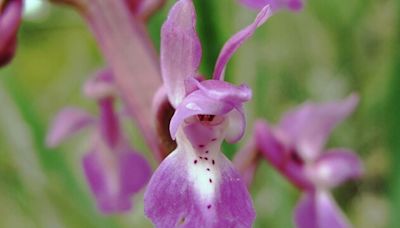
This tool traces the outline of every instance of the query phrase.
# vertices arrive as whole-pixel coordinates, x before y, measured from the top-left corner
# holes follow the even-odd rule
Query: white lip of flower
[[[177,146],[176,150],[185,153],[185,159],[187,159],[187,172],[188,178],[193,184],[195,192],[200,200],[207,203],[208,206],[204,209],[210,210],[216,196],[215,194],[219,185],[221,174],[217,164],[221,159],[222,153],[220,147],[225,135],[225,131],[229,123],[228,119],[223,116],[218,116],[204,115],[204,117],[198,115],[187,118],[177,132]],[[198,122],[207,127],[212,127],[214,132],[216,132],[216,137],[211,140],[207,145],[193,145],[187,137],[183,129],[187,126]]]

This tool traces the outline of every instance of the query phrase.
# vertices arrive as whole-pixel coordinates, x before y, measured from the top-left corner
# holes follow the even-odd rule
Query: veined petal
[[[295,210],[294,220],[297,228],[347,228],[351,227],[347,220],[332,198],[329,192],[321,191],[315,192],[306,192],[300,201]]]
[[[268,6],[263,7],[259,14],[257,16],[254,22],[242,30],[237,33],[228,40],[225,44],[220,53],[216,63],[213,75],[213,79],[218,80],[223,80],[224,76],[223,73],[226,65],[229,60],[236,51],[246,40],[252,36],[256,29],[264,23],[271,15],[271,11],[270,6],[266,5]]]
[[[302,9],[304,4],[302,0],[240,0],[241,3],[251,8],[256,9],[260,9],[264,7],[266,5],[270,5],[273,12],[283,9],[286,9],[294,11],[298,11]]]
[[[252,204],[250,196],[244,184],[241,180],[238,173],[234,170],[230,161],[226,159],[224,155],[215,149],[219,147],[221,140],[209,142],[213,144],[209,148],[205,145],[197,145],[199,137],[194,135],[195,139],[187,139],[183,142],[178,140],[178,148],[164,160],[154,174],[147,188],[145,195],[145,213],[157,227],[208,227],[212,228],[223,227],[251,227],[255,217],[255,213]],[[193,129],[188,129],[187,131],[198,131]]]
[[[357,178],[361,176],[363,172],[363,167],[361,161],[357,155],[353,152],[349,150],[343,149],[332,149],[323,154],[316,162],[313,166],[310,174],[318,186],[322,188],[331,188],[335,187],[344,182],[350,179]]]
[[[140,155],[131,151],[122,151],[124,152],[105,155],[104,152],[111,152],[109,151],[98,151],[102,149],[97,148],[97,150],[89,152],[83,159],[83,168],[90,188],[96,199],[99,210],[106,214],[128,211],[132,206],[131,199],[132,195],[137,192],[146,184],[149,179],[151,171],[149,166],[145,159]]]
[[[309,180],[305,173],[304,165],[304,161],[302,161],[294,151],[290,150],[290,147],[274,133],[274,130],[270,128],[266,122],[260,120],[256,122],[254,129],[254,133],[256,141],[257,146],[263,156],[283,175],[287,177],[294,185],[301,189],[313,189],[313,184]]]
[[[186,95],[185,90],[185,79],[196,76],[196,72],[199,66],[201,59],[201,45],[195,29],[196,23],[196,16],[193,4],[191,0],[179,0],[172,8],[167,19],[162,28],[161,35],[161,68],[164,84],[167,90],[168,96],[171,103],[174,107],[178,106]]]
[[[94,123],[95,119],[83,110],[76,108],[68,107],[70,108],[65,108],[57,114],[51,125],[50,129],[47,134],[46,143],[49,147],[53,147],[57,146],[60,142],[74,134],[78,131],[85,127]]]
[[[320,104],[314,103],[307,103],[292,111],[285,114],[280,123],[279,127],[286,135],[290,141],[290,142],[297,150],[304,160],[315,160],[321,151],[326,142],[327,138],[335,126],[350,114],[356,106],[358,102],[358,97],[354,94],[341,101]]]

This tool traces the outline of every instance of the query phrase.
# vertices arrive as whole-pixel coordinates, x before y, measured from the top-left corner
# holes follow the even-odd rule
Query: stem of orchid
[[[137,124],[156,160],[161,162],[160,148],[154,128],[151,107],[152,100],[154,95],[161,84],[161,77],[157,55],[149,38],[144,24],[130,13],[125,1],[119,0],[115,1],[105,0],[54,0],[52,1],[66,3],[72,5],[86,18],[92,30],[107,61],[113,72],[117,86],[132,118]]]

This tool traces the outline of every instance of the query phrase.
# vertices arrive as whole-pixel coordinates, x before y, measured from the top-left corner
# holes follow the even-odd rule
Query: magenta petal
[[[290,141],[291,145],[295,147],[304,160],[314,160],[321,151],[326,142],[327,138],[335,126],[350,114],[356,106],[358,102],[358,98],[356,95],[352,95],[341,101],[320,104],[314,103],[307,103],[300,107],[292,111],[285,114],[280,123],[279,127],[286,135]]]
[[[177,108],[171,120],[170,126],[170,130],[171,136],[174,139],[181,123],[187,118],[196,115],[200,114],[205,115],[222,115],[226,114],[231,111],[235,107],[231,104],[223,101],[213,99],[209,97],[201,90],[196,90],[198,91],[193,92],[183,100],[183,101]]]
[[[23,7],[23,3],[22,0],[11,0],[7,1],[1,1],[0,6],[0,63],[0,67],[6,64],[10,61],[14,54],[16,46],[17,32],[20,24]]]
[[[318,158],[318,159],[314,165],[312,173],[313,177],[319,186],[330,188],[337,186],[342,183],[350,179],[354,179],[360,177],[363,172],[363,167],[361,161],[357,155],[353,152],[349,150],[343,149],[333,149],[328,151]]]
[[[85,95],[91,98],[98,99],[104,98],[104,97],[116,95],[114,80],[111,69],[106,68],[108,69],[103,69],[98,72],[88,80],[86,82],[83,89]]]
[[[236,86],[224,81],[216,80],[206,80],[199,82],[194,79],[190,79],[196,82],[197,87],[201,90],[208,96],[214,99],[223,101],[231,103],[235,105],[239,105],[250,100],[252,96],[252,91],[247,85],[243,84],[239,86]]]
[[[280,139],[276,135],[266,122],[258,120],[255,125],[254,132],[257,146],[263,156],[280,172],[284,175],[294,184],[301,189],[312,189],[313,185],[305,174],[304,168],[304,164],[302,162],[292,158],[291,152],[286,144]]]
[[[213,77],[213,79],[218,80],[223,80],[224,76],[224,70],[227,63],[234,53],[246,40],[252,36],[256,29],[264,23],[271,15],[271,11],[269,6],[265,6],[260,12],[257,16],[254,22],[242,30],[237,33],[228,40],[225,44],[220,53],[215,66]]]
[[[286,9],[294,11],[298,11],[302,9],[304,4],[303,1],[305,0],[240,0],[241,3],[251,8],[256,9],[260,9],[266,5],[270,5],[273,12],[283,9]]]
[[[196,23],[196,16],[193,4],[191,0],[180,0],[172,8],[167,19],[162,28],[161,35],[161,67],[163,80],[171,103],[176,108],[185,96],[185,79],[191,77],[195,77],[201,58],[201,45],[195,29]]]
[[[46,143],[49,147],[53,147],[57,146],[60,142],[74,134],[78,131],[87,126],[94,123],[94,118],[84,111],[77,108],[68,107],[70,108],[65,108],[57,114],[52,123],[47,135]]]
[[[204,176],[204,186],[195,182],[203,182],[201,175],[191,178],[190,174],[192,173],[189,169],[191,165],[196,165],[192,161],[187,159],[185,152],[175,151],[163,161],[152,177],[145,193],[145,213],[152,221],[156,227],[208,227],[212,228],[223,227],[251,227],[255,218],[255,214],[250,197],[244,184],[237,173],[232,167],[230,162],[224,157],[218,160],[219,174],[219,179],[211,183],[208,182],[208,177]],[[211,190],[206,186],[207,184],[213,186]]]
[[[140,154],[129,152],[123,152],[117,155],[117,157],[107,156],[103,156],[100,151],[92,151],[83,157],[83,166],[86,177],[91,190],[95,196],[99,210],[105,214],[121,212],[127,211],[132,207],[131,198],[133,194],[139,191],[147,182],[150,176],[151,171],[149,166],[145,159]]]
[[[322,191],[318,192],[306,192],[297,206],[295,210],[294,220],[297,228],[347,228],[351,227],[347,220],[332,198],[332,196],[327,192]]]

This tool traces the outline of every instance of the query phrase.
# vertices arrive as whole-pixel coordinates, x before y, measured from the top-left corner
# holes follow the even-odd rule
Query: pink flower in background
[[[0,0],[0,67],[8,63],[13,58],[16,47],[17,38],[17,34],[21,19],[22,14],[23,4],[22,0]]]
[[[147,182],[151,174],[150,166],[142,156],[130,147],[120,128],[120,119],[114,108],[114,96],[116,92],[113,86],[113,79],[110,70],[106,70],[101,72],[94,78],[88,81],[85,87],[85,93],[89,96],[97,100],[100,111],[100,116],[96,118],[81,110],[76,108],[65,108],[58,114],[53,123],[49,132],[47,140],[47,144],[52,147],[56,146],[65,139],[83,128],[90,127],[92,131],[92,134],[89,151],[84,156],[82,165],[90,188],[96,199],[99,210],[105,213],[115,213],[127,211],[132,207],[131,197],[142,188]]]
[[[201,45],[195,29],[196,23],[196,16],[192,0],[180,0],[172,8],[167,19],[162,28],[161,39],[161,66],[165,89],[171,104],[176,110],[170,122],[170,133],[172,138],[176,139],[177,147],[160,165],[153,175],[145,193],[145,213],[157,227],[251,227],[255,217],[255,213],[250,196],[245,185],[231,163],[220,150],[221,144],[224,139],[231,143],[235,142],[242,137],[246,123],[242,105],[251,98],[251,90],[245,85],[235,86],[223,81],[224,68],[229,59],[241,44],[252,35],[258,26],[265,22],[270,15],[269,7],[263,8],[253,23],[235,35],[225,44],[217,61],[212,80],[201,80],[197,71],[201,60]]]
[[[255,137],[258,149],[271,164],[303,192],[303,196],[295,210],[295,224],[300,228],[341,228],[350,227],[348,222],[334,201],[329,191],[347,180],[360,177],[363,170],[361,162],[356,154],[348,149],[339,148],[324,150],[323,148],[332,129],[352,112],[358,101],[357,96],[353,95],[342,101],[322,104],[307,103],[292,111],[285,114],[277,127],[271,128],[266,122],[260,121],[255,125]]]
[[[241,3],[251,8],[256,9],[260,9],[267,5],[270,5],[273,12],[285,9],[293,11],[298,11],[302,9],[304,4],[304,0],[239,0]]]

